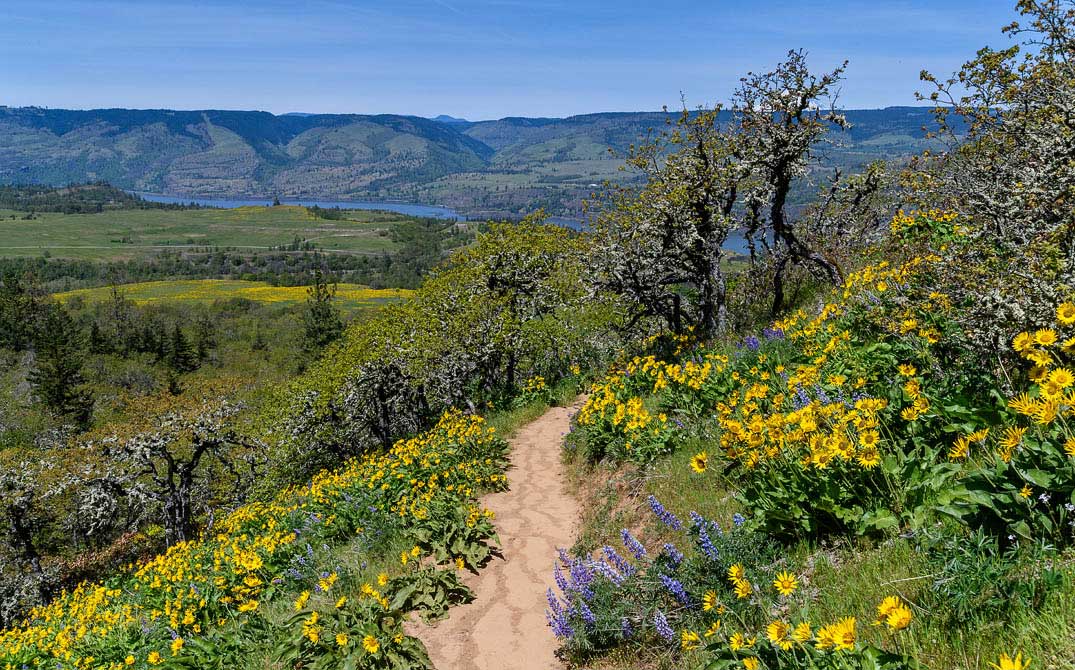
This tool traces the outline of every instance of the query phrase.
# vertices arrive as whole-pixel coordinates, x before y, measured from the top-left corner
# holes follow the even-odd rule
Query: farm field
[[[239,298],[275,305],[297,305],[306,301],[308,288],[304,286],[274,286],[266,282],[235,280],[206,280],[153,281],[122,285],[120,290],[126,299],[139,306],[157,303],[209,304],[219,300]],[[350,312],[374,305],[406,299],[413,292],[405,289],[374,289],[360,284],[338,284],[335,303],[343,310]],[[75,299],[80,299],[87,303],[99,302],[111,299],[111,286],[69,291],[54,295],[60,302],[67,303]]]
[[[26,212],[0,209],[0,257],[38,256],[46,252],[53,257],[95,260],[125,260],[149,256],[163,249],[215,247],[256,250],[264,250],[290,244],[298,238],[330,253],[371,254],[394,251],[396,247],[388,231],[395,225],[411,219],[405,216],[376,211],[348,211],[348,220],[319,219],[300,206],[273,207],[244,207],[232,209],[174,210],[124,210],[90,214],[35,213],[33,219],[25,220]]]

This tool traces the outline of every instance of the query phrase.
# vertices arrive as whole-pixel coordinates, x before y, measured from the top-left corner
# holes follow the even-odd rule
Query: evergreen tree
[[[76,325],[64,308],[57,303],[46,306],[34,339],[35,365],[29,376],[36,398],[56,414],[71,420],[84,429],[88,425],[92,412],[93,398],[86,386],[82,371],[84,356],[81,335]]]
[[[17,351],[28,348],[32,343],[33,330],[32,326],[38,306],[33,294],[24,282],[13,272],[4,275],[0,280],[0,348],[9,348]]]
[[[203,361],[208,357],[209,351],[217,346],[215,328],[213,323],[208,314],[202,314],[196,323],[195,342],[196,355],[199,361]]]
[[[260,322],[257,322],[255,328],[255,337],[251,345],[251,349],[254,351],[263,351],[267,349],[267,344],[262,334],[260,327]]]
[[[93,319],[90,324],[89,347],[90,352],[96,354],[110,353],[112,349],[112,344],[104,335],[97,320]]]
[[[308,289],[308,295],[304,320],[305,341],[304,346],[309,350],[319,349],[339,338],[343,331],[343,325],[339,310],[333,303],[336,292],[335,284],[330,286],[327,279],[321,271],[317,271],[314,277],[314,282]]]
[[[194,351],[189,341],[184,334],[178,323],[175,323],[170,340],[170,344],[167,361],[169,366],[177,372],[189,372],[195,370],[198,366]]]

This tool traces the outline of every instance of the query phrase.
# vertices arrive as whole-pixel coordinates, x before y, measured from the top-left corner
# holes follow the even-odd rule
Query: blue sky
[[[647,2],[579,0],[293,0],[166,2],[158,0],[0,0],[0,104],[80,108],[100,107],[258,109],[276,112],[447,114],[475,119],[509,116],[558,116],[599,111],[651,110],[679,105],[681,93],[691,106],[727,100],[743,72],[771,68],[789,48],[806,48],[814,68],[830,68],[845,58],[851,61],[840,101],[850,109],[914,103],[920,69],[948,74],[983,45],[1008,46],[999,28],[1015,19],[1014,0],[894,0],[890,1],[780,0],[664,0]]]

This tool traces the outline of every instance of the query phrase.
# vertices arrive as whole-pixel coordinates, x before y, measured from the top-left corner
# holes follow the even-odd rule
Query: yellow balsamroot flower
[[[1069,388],[1075,381],[1075,375],[1069,370],[1065,368],[1058,368],[1051,371],[1048,376],[1048,381],[1062,388]]]
[[[162,663],[163,659],[162,655],[156,651],[151,651],[147,657],[147,662],[151,665],[157,665]]]
[[[912,377],[918,372],[915,366],[911,364],[900,364],[897,368],[898,373],[902,376],[907,377]]]
[[[793,642],[790,636],[791,632],[790,626],[786,623],[779,620],[769,623],[766,630],[769,639],[772,644],[786,651],[792,648]]]
[[[377,581],[379,586],[384,587],[388,582],[389,578],[386,572],[382,572],[377,576]]]
[[[129,655],[124,659],[124,664],[128,666],[134,665],[136,661],[135,657],[133,655]]]
[[[703,603],[703,611],[710,611],[718,607],[719,604],[718,595],[715,591],[709,590],[704,594],[702,599]]]
[[[336,644],[340,647],[346,647],[349,641],[349,636],[345,633],[338,633],[335,637]]]
[[[1052,329],[1040,329],[1035,331],[1034,336],[1034,340],[1036,344],[1046,347],[1051,346],[1057,342],[1058,338],[1056,331]]]
[[[877,607],[878,617],[874,624],[876,625],[880,625],[888,615],[902,604],[901,599],[897,596],[886,596]]]
[[[377,653],[380,648],[380,643],[375,636],[367,634],[363,637],[362,644],[364,650],[371,654]]]
[[[173,656],[178,655],[184,645],[184,640],[180,637],[176,637],[171,644],[171,651]]]
[[[728,570],[728,579],[733,583],[744,579],[745,575],[745,571],[741,563],[735,563]]]
[[[1064,302],[1057,307],[1056,312],[1057,321],[1062,325],[1070,325],[1075,324],[1075,304],[1068,302]]]
[[[832,645],[836,650],[851,651],[854,649],[856,638],[856,619],[853,617],[848,617],[828,627],[827,628],[831,637]],[[819,630],[819,640],[821,636],[821,632]]]
[[[343,607],[347,600],[346,596],[342,596],[336,601],[335,606],[336,609],[339,609]]]
[[[690,465],[692,469],[695,472],[700,474],[706,472],[708,457],[707,453],[703,451],[696,454],[691,458]]]
[[[885,622],[891,630],[896,631],[904,629],[909,625],[913,618],[913,614],[909,608],[901,604],[886,616]]]
[[[759,666],[759,660],[755,657],[748,657],[743,659],[743,667],[747,670],[757,670]]]
[[[294,607],[295,611],[300,611],[304,609],[311,595],[310,591],[303,591],[299,596],[294,602]]]
[[[744,599],[750,596],[752,592],[752,586],[750,582],[746,580],[740,580],[735,582],[734,589],[736,595],[738,599]]]
[[[880,455],[878,450],[873,447],[859,449],[856,460],[864,469],[871,469],[880,463]]]
[[[874,430],[867,430],[860,433],[859,438],[859,444],[863,447],[868,448],[872,448],[877,446],[880,437],[878,432]]]
[[[1028,657],[1024,660],[1021,652],[1016,654],[1014,659],[1007,654],[1002,654],[999,659],[999,663],[990,663],[990,666],[996,670],[1027,670],[1030,666],[1032,660]]]
[[[1021,332],[1013,338],[1012,347],[1016,352],[1023,353],[1029,350],[1033,345],[1033,336],[1026,332]]]
[[[713,636],[717,634],[721,627],[722,623],[719,619],[711,623],[709,627],[704,634],[704,637],[708,638]]]
[[[786,571],[781,571],[776,577],[773,584],[777,591],[783,596],[789,596],[798,588],[798,582],[796,576],[791,573]]]
[[[1075,458],[1075,437],[1066,440],[1063,446],[1065,453],[1070,457]]]
[[[802,643],[808,642],[812,639],[813,635],[810,623],[805,621],[798,624],[791,635],[795,642]]]
[[[746,638],[742,633],[736,632],[729,639],[729,645],[732,651],[737,651],[741,649],[752,647],[756,641],[756,637]]]
[[[256,600],[250,600],[242,603],[238,606],[238,611],[243,612],[247,612],[256,611],[259,606],[259,602]]]
[[[948,453],[949,458],[953,461],[965,459],[969,455],[970,441],[966,435],[958,437]]]
[[[693,631],[685,630],[681,634],[681,648],[684,650],[691,650],[696,649],[701,646],[701,639],[699,635]]]
[[[1024,487],[1020,490],[1019,495],[1024,499],[1029,499],[1032,494],[1032,490],[1028,485],[1024,485]]]

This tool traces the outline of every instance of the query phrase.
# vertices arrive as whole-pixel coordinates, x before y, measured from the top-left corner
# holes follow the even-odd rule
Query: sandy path
[[[564,491],[564,473],[560,459],[563,436],[568,432],[570,418],[580,405],[550,409],[539,418],[519,429],[511,444],[512,469],[508,473],[510,490],[485,496],[481,503],[493,510],[504,559],[495,558],[477,575],[470,574],[465,580],[477,596],[472,603],[450,609],[450,618],[431,627],[415,622],[408,625],[408,632],[423,641],[437,670],[539,670],[563,668],[554,655],[557,643],[545,620],[545,592],[552,580],[552,568],[558,547],[571,547],[579,512],[577,502]]]

